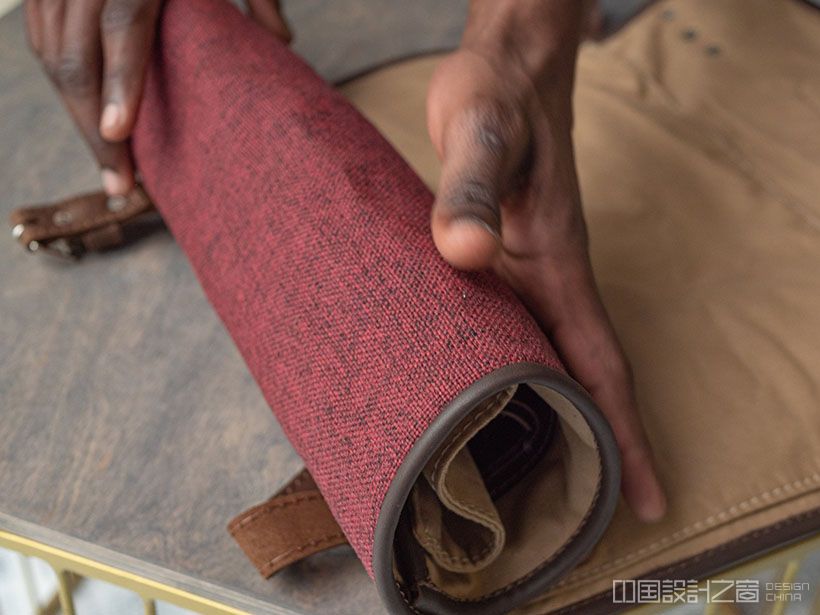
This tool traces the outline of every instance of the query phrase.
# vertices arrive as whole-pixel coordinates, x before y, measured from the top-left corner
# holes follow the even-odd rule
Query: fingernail
[[[113,103],[108,103],[104,108],[101,118],[100,127],[101,132],[105,134],[116,130],[121,124],[123,114],[120,105]]]
[[[126,180],[119,174],[112,169],[104,168],[101,172],[102,183],[105,191],[109,196],[125,195],[129,191],[129,186]]]

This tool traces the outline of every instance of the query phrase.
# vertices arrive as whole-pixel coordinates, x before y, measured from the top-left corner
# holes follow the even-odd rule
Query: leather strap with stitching
[[[102,192],[84,194],[51,204],[22,207],[12,211],[10,218],[13,236],[21,242],[29,251],[34,252],[42,249],[62,256],[75,257],[89,251],[101,251],[124,243],[123,227],[142,215],[154,210],[154,206],[142,188],[138,186],[127,195],[110,197]]]
[[[270,499],[243,512],[229,523],[228,530],[257,569],[266,578],[293,563],[313,554],[348,542],[308,471],[304,469]]]

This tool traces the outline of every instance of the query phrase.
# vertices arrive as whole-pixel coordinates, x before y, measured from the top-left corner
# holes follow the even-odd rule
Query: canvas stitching
[[[303,496],[299,496],[292,499],[280,502],[273,502],[261,505],[259,508],[252,511],[245,517],[237,520],[232,524],[230,529],[232,533],[247,525],[262,515],[277,509],[283,509],[304,502],[313,501],[322,499],[321,494],[310,494]]]
[[[342,533],[335,533],[307,542],[300,546],[292,548],[287,551],[272,558],[263,564],[264,569],[269,569],[274,566],[277,562],[291,555],[304,551],[309,548],[319,546],[326,543],[345,538]]]
[[[556,588],[571,589],[601,573],[605,573],[667,547],[683,538],[687,538],[695,533],[710,529],[741,515],[758,510],[766,505],[778,503],[783,497],[775,498],[774,496],[789,496],[791,492],[799,494],[804,493],[815,483],[820,484],[820,474],[815,473],[810,476],[774,488],[743,501],[693,524],[681,529],[638,550],[595,568],[570,575],[563,581],[557,584]]]

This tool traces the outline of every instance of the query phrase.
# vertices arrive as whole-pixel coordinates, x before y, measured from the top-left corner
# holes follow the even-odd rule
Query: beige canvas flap
[[[483,568],[494,560],[504,547],[505,530],[480,474],[466,446],[470,439],[500,413],[515,392],[515,387],[511,387],[487,400],[461,425],[457,428],[444,446],[432,459],[424,470],[424,480],[420,480],[413,491],[412,498],[415,509],[414,536],[441,567],[453,572],[471,572]]]

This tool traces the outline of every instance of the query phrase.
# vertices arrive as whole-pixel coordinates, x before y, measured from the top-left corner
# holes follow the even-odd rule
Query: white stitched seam
[[[618,558],[603,565],[568,576],[565,580],[556,585],[556,589],[567,590],[572,589],[600,573],[605,573],[667,547],[682,539],[700,531],[711,529],[720,524],[734,518],[763,507],[777,503],[778,499],[786,499],[772,497],[779,495],[787,497],[811,490],[812,485],[820,484],[820,473],[813,473],[812,475],[774,488],[736,504],[724,511],[719,512],[652,543],[636,551]]]

